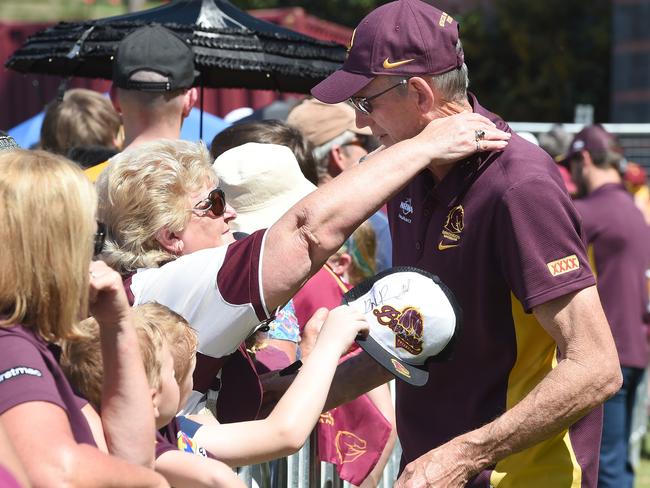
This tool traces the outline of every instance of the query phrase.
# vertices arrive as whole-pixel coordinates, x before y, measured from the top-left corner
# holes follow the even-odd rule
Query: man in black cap
[[[168,29],[159,25],[154,24],[139,28],[129,34],[120,42],[113,63],[113,88],[111,95],[114,106],[121,115],[125,133],[124,148],[163,138],[168,139],[179,139],[183,119],[188,116],[198,97],[196,88],[192,87],[198,74],[194,66],[194,56],[190,45]],[[85,171],[87,175],[94,181],[107,163],[103,163]]]
[[[479,113],[513,136],[505,150],[486,150],[483,130],[473,131],[467,142],[476,144],[477,154],[449,166],[430,165],[388,200],[394,266],[414,266],[438,275],[453,292],[463,311],[463,330],[450,361],[429,364],[429,383],[421,388],[397,381],[396,406],[398,435],[403,449],[403,472],[396,486],[403,488],[431,486],[486,488],[494,487],[596,487],[602,410],[597,407],[620,387],[621,377],[615,346],[600,303],[581,234],[580,220],[551,157],[513,132],[503,119],[482,107],[475,96],[467,91],[469,75],[454,18],[421,0],[399,0],[378,7],[361,21],[352,37],[345,65],[313,89],[311,94],[327,104],[348,100],[355,108],[357,127],[368,127],[388,149],[418,134],[428,122],[445,120],[457,113]],[[346,378],[348,385],[355,382],[353,370]],[[374,381],[366,374],[362,381]]]

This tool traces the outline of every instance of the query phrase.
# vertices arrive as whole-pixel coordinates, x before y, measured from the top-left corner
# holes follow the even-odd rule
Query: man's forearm
[[[612,395],[621,387],[621,375],[618,357],[609,326],[601,307],[595,286],[561,298],[535,308],[534,313],[539,322],[555,341],[563,358],[526,397],[493,422],[453,440],[462,452],[466,452],[468,460],[475,459],[474,473],[509,455],[531,446],[562,431]]]
[[[393,379],[392,375],[366,354],[362,352],[338,365],[328,396],[324,409],[326,411],[346,403],[371,390]],[[295,374],[287,376],[279,376],[274,372],[261,377],[264,395],[260,417],[263,418],[267,416],[295,378]]]
[[[471,467],[470,476],[475,475],[483,469],[514,453],[532,446],[559,433],[574,423],[610,396],[613,390],[612,384],[613,376],[606,365],[600,366],[578,363],[569,359],[564,359],[519,403],[492,422],[476,430],[460,436],[453,440],[465,459],[474,460],[475,465]]]

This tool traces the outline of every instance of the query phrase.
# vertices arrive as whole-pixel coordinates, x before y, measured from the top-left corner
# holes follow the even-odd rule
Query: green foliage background
[[[594,104],[596,122],[609,121],[611,27],[612,5],[610,0],[475,0],[474,7],[462,12],[447,10],[459,20],[470,76],[471,89],[485,107],[512,121],[537,121],[572,122],[575,104]],[[81,0],[0,0],[0,19],[30,21],[94,18],[125,12],[127,1],[94,0],[88,5]],[[369,12],[387,1],[383,0],[231,0],[238,8],[249,9],[301,6],[310,14],[334,22],[353,27]],[[426,0],[435,5],[459,5],[455,0]],[[147,0],[145,7],[149,8],[165,0]]]
[[[607,0],[547,0],[540,2],[525,0],[494,0],[486,3],[486,7],[460,13],[453,12],[461,24],[461,35],[470,72],[471,88],[486,107],[513,121],[573,121],[575,104],[593,104],[597,121],[608,121],[609,114],[611,2]],[[372,9],[386,2],[374,0],[236,0],[237,5],[244,8],[265,8],[301,6],[312,15],[353,27]]]
[[[585,103],[594,105],[596,121],[607,121],[609,117],[611,3],[607,0],[576,1],[572,0],[547,0],[543,2],[532,2],[525,0],[495,0],[493,12],[475,10],[459,17],[472,88],[484,104],[509,120],[560,121],[573,121],[574,105]]]

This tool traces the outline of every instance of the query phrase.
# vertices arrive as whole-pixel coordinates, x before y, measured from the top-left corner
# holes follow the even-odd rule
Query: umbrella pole
[[[204,102],[204,84],[202,79],[201,78],[200,91],[200,122],[199,127],[200,131],[200,135],[199,139],[202,140],[203,136],[203,124]]]

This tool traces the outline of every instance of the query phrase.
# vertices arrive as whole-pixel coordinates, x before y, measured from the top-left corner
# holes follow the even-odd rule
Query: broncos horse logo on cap
[[[395,333],[395,348],[401,348],[414,355],[420,354],[423,349],[423,319],[421,314],[415,307],[407,307],[400,312],[390,305],[385,305],[378,309],[374,309],[373,312],[379,324],[390,328]]]

